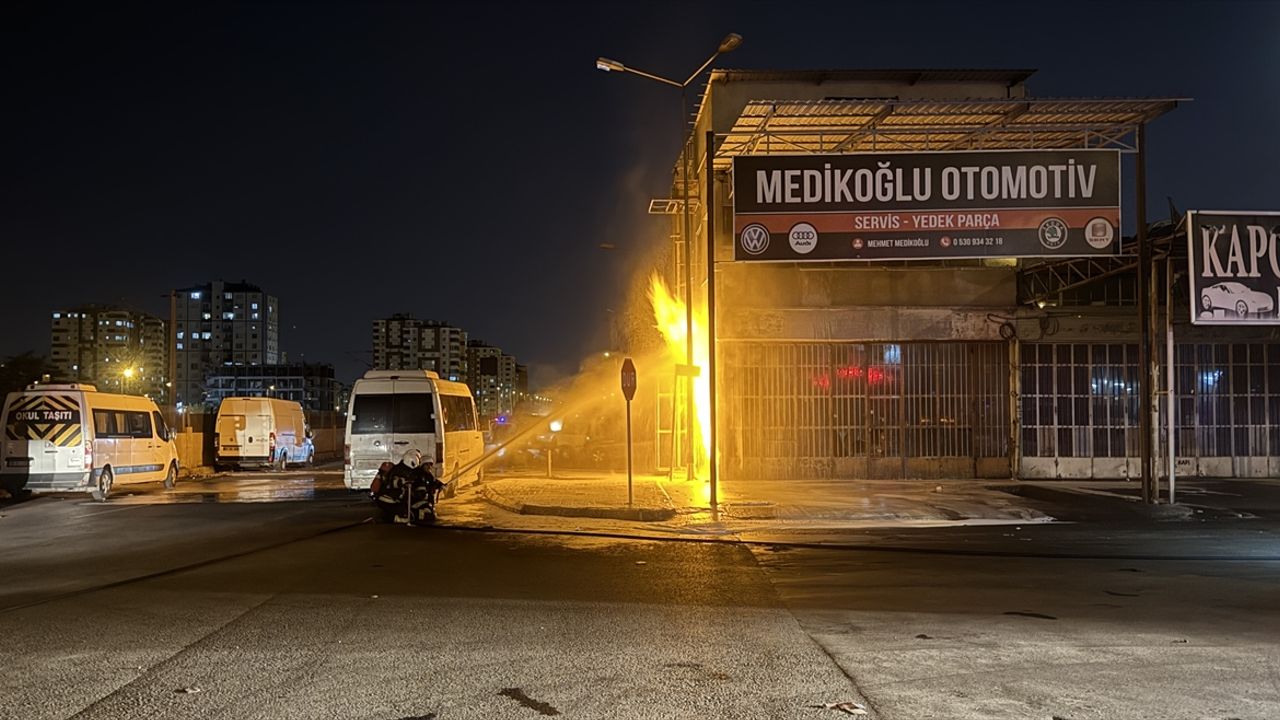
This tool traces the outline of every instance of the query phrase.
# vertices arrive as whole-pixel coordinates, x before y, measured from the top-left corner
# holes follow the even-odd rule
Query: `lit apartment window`
[[[259,308],[259,304],[257,303],[252,303],[251,305],[251,309],[254,310],[258,310]]]
[[[235,312],[224,312],[222,316],[223,320],[235,320]]]
[[[224,294],[224,299],[227,300],[231,300],[233,296],[231,292],[227,292],[225,293]]]
[[[184,339],[185,332],[183,331],[178,331],[177,336],[178,339]]]
[[[195,300],[200,300],[201,298],[201,293],[199,292],[191,292],[190,295],[190,299]]]
[[[211,339],[211,332],[206,331],[202,333],[203,339],[207,340]]]
[[[53,319],[60,319],[61,315],[61,313],[53,313]]]
[[[205,320],[211,320],[212,315],[208,312],[206,312],[202,314],[202,319]]]

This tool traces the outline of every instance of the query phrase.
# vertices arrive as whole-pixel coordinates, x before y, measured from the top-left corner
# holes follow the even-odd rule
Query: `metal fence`
[[[837,343],[727,342],[720,347],[723,382],[721,389],[721,465],[727,477],[747,479],[830,478],[999,477],[1009,475],[1009,371],[1007,347],[1000,343]]]
[[[1040,344],[1024,345],[1021,373],[1021,451],[1024,458],[1138,458],[1140,451],[1140,431],[1137,347],[1132,344]],[[1209,458],[1280,458],[1280,342],[1186,344],[1175,344],[1175,447],[1178,458],[1201,460]],[[1164,443],[1165,411],[1163,399],[1158,403],[1160,440]],[[1213,474],[1241,472],[1229,463]],[[1160,388],[1164,388],[1164,363],[1160,363]],[[1157,358],[1164,359],[1164,350],[1157,347]]]

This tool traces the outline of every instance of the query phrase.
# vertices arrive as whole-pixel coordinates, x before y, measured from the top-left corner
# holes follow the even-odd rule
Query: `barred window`
[[[1007,347],[999,343],[732,343],[722,344],[722,452],[731,465],[751,470],[765,466],[801,476],[826,476],[833,473],[836,459],[999,458],[1008,456],[1009,411]]]

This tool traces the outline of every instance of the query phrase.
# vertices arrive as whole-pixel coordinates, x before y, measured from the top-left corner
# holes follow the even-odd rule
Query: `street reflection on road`
[[[166,489],[159,483],[118,486],[107,502],[111,504],[240,503],[253,503],[307,501],[326,499],[354,499],[355,495],[344,487],[340,471],[304,470],[297,471],[258,473],[225,473],[200,479],[181,481],[172,489]]]

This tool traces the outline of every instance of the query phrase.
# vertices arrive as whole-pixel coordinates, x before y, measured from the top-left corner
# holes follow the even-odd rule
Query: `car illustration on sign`
[[[1253,314],[1263,314],[1272,312],[1274,305],[1272,298],[1267,294],[1255,291],[1238,282],[1224,282],[1202,289],[1200,301],[1202,309],[1210,312],[1216,309],[1225,309],[1243,318]]]

